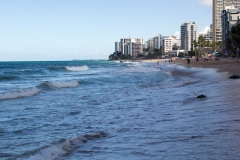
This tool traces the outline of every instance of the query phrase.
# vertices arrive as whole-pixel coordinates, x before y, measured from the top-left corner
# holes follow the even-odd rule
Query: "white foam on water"
[[[61,157],[66,156],[66,155],[71,153],[77,148],[83,145],[83,143],[88,142],[86,141],[91,140],[101,138],[106,136],[106,133],[102,132],[97,133],[87,134],[82,137],[83,136],[77,136],[70,139],[64,139],[60,140],[61,142],[52,145],[44,148],[40,148],[34,151],[31,151],[27,153],[28,155],[23,158],[19,158],[16,160],[54,160]]]
[[[89,70],[89,67],[85,65],[84,66],[80,66],[76,67],[66,66],[66,69],[70,71],[74,71],[77,72],[81,71],[85,71]]]
[[[19,98],[23,97],[27,97],[35,95],[39,93],[41,91],[35,87],[29,87],[31,88],[26,88],[12,91],[0,93],[0,100],[9,99]]]
[[[61,81],[48,83],[49,86],[53,88],[70,88],[79,86],[79,82],[76,80],[72,80],[70,81]]]
[[[53,145],[49,147],[42,149],[37,153],[33,155],[28,158],[20,158],[17,160],[24,160],[22,159],[27,160],[53,160],[55,159],[63,156],[69,152],[71,145],[69,140],[66,140],[65,142],[55,145]]]

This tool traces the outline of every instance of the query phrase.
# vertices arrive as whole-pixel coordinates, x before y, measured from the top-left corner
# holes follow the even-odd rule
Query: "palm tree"
[[[196,56],[200,56],[198,54],[197,46],[198,48],[198,43],[195,39],[193,42],[194,51]]]
[[[203,50],[204,45],[205,47],[206,42],[205,38],[203,36],[199,36],[198,40],[198,44],[200,48],[200,53],[201,55],[205,55],[205,52]]]
[[[215,47],[216,45],[216,50],[220,52],[221,51],[222,43],[221,41],[214,42],[216,43]]]
[[[225,43],[225,47],[226,51],[228,54],[233,53],[235,53],[235,47],[233,45],[231,38],[230,37],[226,39]]]
[[[235,48],[237,53],[239,54],[240,50],[240,24],[237,25],[232,27],[230,32],[230,36],[232,43]]]

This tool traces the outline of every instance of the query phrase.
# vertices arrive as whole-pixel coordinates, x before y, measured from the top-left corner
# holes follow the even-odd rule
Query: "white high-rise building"
[[[158,34],[158,36],[156,36],[152,39],[154,39],[154,49],[160,49],[162,45],[162,38],[161,34]]]
[[[149,52],[152,53],[154,49],[154,38],[150,38],[147,42],[147,48],[149,48]]]
[[[175,46],[177,46],[175,47],[180,46],[181,42],[180,44],[180,39],[179,39],[175,36],[170,36],[168,37],[164,37],[163,40],[163,45],[164,53],[166,53],[173,50],[173,47]]]
[[[199,36],[198,27],[196,23],[195,22],[192,22],[188,23],[183,23],[181,26],[181,49],[185,50],[185,52],[193,50],[194,46],[193,45],[193,41],[195,40],[197,41]]]
[[[138,54],[143,54],[143,45],[144,47],[143,39],[139,38],[136,38],[130,37],[128,38],[124,38],[120,39],[121,47],[121,51],[123,55],[129,55],[135,57],[133,58],[137,57]]]
[[[163,36],[161,34],[157,34],[159,35],[149,39],[146,43],[147,43],[147,47],[149,47],[149,51],[152,52],[155,50],[153,49],[161,49],[161,48],[163,45]]]
[[[163,39],[163,43],[164,53],[166,53],[171,50],[172,50],[173,42],[173,38],[171,37],[167,37]]]
[[[120,47],[120,42],[115,42],[115,53],[122,51],[120,49],[121,45]]]

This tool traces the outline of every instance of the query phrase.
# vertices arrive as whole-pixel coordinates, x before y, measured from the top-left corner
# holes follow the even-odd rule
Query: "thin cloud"
[[[196,1],[202,5],[209,6],[209,7],[212,6],[212,0],[198,0]]]
[[[174,36],[177,36],[175,37],[179,38],[180,34],[178,31],[175,31]]]
[[[207,26],[203,29],[204,30],[199,33],[201,34],[206,34],[207,32],[210,28],[211,27]]]

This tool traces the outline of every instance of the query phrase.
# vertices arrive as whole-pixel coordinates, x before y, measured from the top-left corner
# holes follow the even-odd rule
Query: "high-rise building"
[[[136,38],[131,37],[127,38],[124,38],[120,39],[121,47],[121,51],[123,55],[129,55],[135,57],[133,58],[137,57],[138,54],[142,54],[143,52],[143,45],[144,47],[143,39],[139,38]]]
[[[221,20],[222,18],[222,52],[226,54],[230,52],[227,50],[226,43],[227,40],[230,36],[230,32],[232,27],[238,24],[240,19],[240,10],[235,9],[233,6],[228,6],[230,7],[225,7],[225,10],[222,11]]]
[[[149,52],[152,53],[154,49],[154,38],[150,38],[147,42],[147,48],[149,48]]]
[[[120,42],[115,42],[115,51],[116,53],[121,51],[120,49],[121,45],[120,47]]]
[[[161,49],[163,40],[163,36],[161,34],[157,34],[159,35],[149,39],[146,43],[147,43],[147,47],[149,47],[149,51],[151,54],[154,50],[155,49]]]
[[[169,37],[164,37],[163,40],[163,49],[164,53],[166,53],[173,50],[174,48],[174,46],[178,48],[179,47],[181,43],[180,39],[179,39],[175,36],[167,36]]]
[[[239,9],[240,7],[240,0],[213,0],[213,11],[212,9],[213,13],[212,16],[213,16],[212,20],[213,20],[212,24],[213,26],[212,30],[213,34],[213,39],[214,43],[216,41],[222,41],[222,35],[221,18],[221,12],[223,11],[226,6],[230,6],[232,5],[237,9]]]
[[[195,40],[197,41],[199,36],[198,29],[198,27],[196,23],[195,22],[191,22],[189,23],[183,23],[181,26],[181,49],[185,50],[185,52],[193,50],[194,46],[193,45],[193,41]]]

